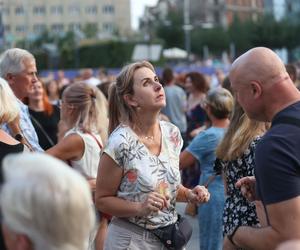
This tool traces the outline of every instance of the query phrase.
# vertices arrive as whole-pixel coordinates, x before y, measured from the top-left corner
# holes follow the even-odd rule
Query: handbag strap
[[[103,147],[102,145],[93,133],[87,132],[87,134],[91,135],[95,140],[97,143],[101,151]]]
[[[42,125],[40,123],[35,117],[30,114],[30,118],[37,126],[46,138],[52,147],[53,146],[55,145],[55,144],[48,134],[44,129]]]

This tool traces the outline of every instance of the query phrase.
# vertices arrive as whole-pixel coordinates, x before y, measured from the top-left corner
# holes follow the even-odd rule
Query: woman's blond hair
[[[109,92],[109,135],[121,122],[130,123],[134,122],[134,118],[136,113],[135,108],[132,107],[125,102],[124,97],[127,94],[133,95],[134,93],[133,89],[134,81],[134,75],[135,71],[141,68],[147,68],[154,72],[155,72],[154,68],[150,62],[144,61],[139,61],[141,62],[136,62],[128,65],[124,67],[116,78],[116,82],[111,85]]]
[[[106,98],[100,90],[85,83],[80,82],[69,85],[63,93],[63,101],[68,105],[73,106],[73,112],[70,118],[73,122],[72,126],[81,129],[83,132],[88,133],[96,132],[100,134],[102,141],[105,142],[107,138],[108,126],[108,117],[107,110],[108,106]]]
[[[0,109],[0,124],[8,123],[14,120],[18,115],[20,111],[19,105],[17,99],[6,80],[2,78],[0,78],[0,98],[1,102]]]
[[[243,110],[241,106],[235,101],[234,109],[231,118],[230,124],[226,133],[223,139],[219,145],[216,150],[216,157],[224,161],[229,161],[234,160],[243,155],[243,154],[249,146],[252,141],[258,136],[263,134],[266,130],[266,123],[253,120],[250,120]]]

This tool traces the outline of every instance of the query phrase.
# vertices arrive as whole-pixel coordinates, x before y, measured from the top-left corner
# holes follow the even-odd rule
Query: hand
[[[235,185],[237,187],[235,188],[240,188],[242,194],[247,200],[251,202],[255,200],[256,200],[255,185],[256,181],[254,176],[246,176],[248,177],[244,177],[238,180]]]
[[[230,241],[227,236],[225,236],[223,242],[223,250],[235,250],[236,248]]]
[[[188,201],[190,201],[192,203],[196,203],[196,204],[200,203],[204,203],[208,202],[210,198],[210,194],[207,189],[203,186],[197,185],[197,186],[192,189],[193,190],[188,191],[187,196]]]
[[[150,192],[144,202],[141,202],[139,212],[137,216],[146,216],[151,214],[152,213],[157,213],[165,207],[168,207],[168,203],[167,198],[157,192]]]

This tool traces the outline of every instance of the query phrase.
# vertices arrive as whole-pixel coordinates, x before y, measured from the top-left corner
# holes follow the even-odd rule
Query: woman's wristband
[[[228,238],[231,243],[232,245],[233,243],[233,245],[238,247],[236,243],[235,245],[235,241],[234,243],[233,238],[236,232],[240,226],[236,226],[233,230],[231,234],[227,235]]]

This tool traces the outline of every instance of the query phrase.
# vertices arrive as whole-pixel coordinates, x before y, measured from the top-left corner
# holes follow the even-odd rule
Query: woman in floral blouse
[[[246,115],[240,105],[236,101],[230,125],[226,134],[217,149],[216,154],[219,160],[220,166],[224,176],[226,197],[226,199],[223,214],[223,236],[230,235],[236,227],[244,225],[253,226],[258,226],[259,222],[256,210],[255,204],[248,201],[242,195],[239,189],[235,188],[235,183],[241,178],[247,176],[252,176],[254,173],[254,157],[255,147],[266,130],[266,123],[250,120]]]
[[[149,62],[143,61],[125,66],[110,89],[109,104],[109,131],[110,135],[101,157],[96,190],[96,205],[100,211],[110,214],[114,216],[108,230],[108,236],[105,243],[105,249],[164,249],[163,244],[151,233],[146,229],[154,229],[172,224],[177,221],[177,214],[175,208],[176,201],[189,201],[194,203],[207,202],[210,197],[206,187],[198,186],[191,190],[180,185],[179,156],[182,145],[182,140],[179,129],[172,124],[158,119],[160,109],[166,105],[164,91],[156,75],[153,67]]]

